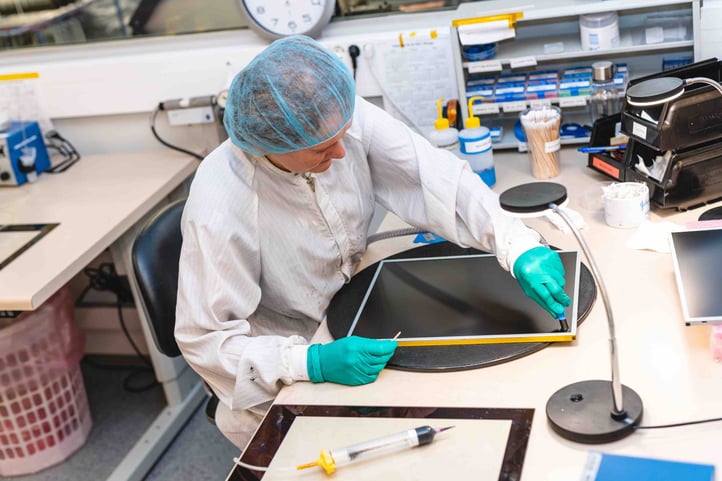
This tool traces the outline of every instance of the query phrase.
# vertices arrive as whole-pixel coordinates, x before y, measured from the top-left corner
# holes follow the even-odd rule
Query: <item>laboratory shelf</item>
[[[608,11],[622,11],[634,9],[646,9],[655,10],[661,7],[693,4],[695,0],[684,1],[676,0],[608,0],[601,2],[597,1],[561,0],[540,0],[530,1],[489,0],[477,2],[461,3],[454,14],[456,19],[476,18],[503,13],[523,12],[523,21],[542,20],[573,15],[575,16]]]
[[[526,100],[509,102],[487,103],[477,103],[472,105],[472,110],[475,116],[486,116],[498,114],[511,114],[515,116],[527,108],[538,106],[553,105],[563,107],[587,107],[589,96],[575,96],[573,97],[568,97],[541,99]]]
[[[637,31],[632,32],[620,32],[620,46],[613,49],[602,49],[594,51],[582,51],[579,34],[553,35],[545,37],[543,45],[536,39],[522,39],[505,43],[501,41],[497,47],[497,56],[493,59],[474,62],[462,62],[462,66],[471,73],[499,71],[499,68],[486,68],[487,65],[499,64],[503,66],[512,66],[520,59],[534,58],[537,63],[566,60],[584,60],[595,61],[601,58],[612,57],[628,54],[667,52],[678,50],[689,50],[695,45],[692,40],[647,44],[643,42],[644,33]],[[564,51],[557,53],[544,53],[544,47],[560,43],[564,45]]]
[[[514,125],[518,119],[518,115],[513,117],[500,115],[495,117],[486,117],[482,119],[482,125],[489,127],[502,127],[503,134],[500,140],[492,144],[492,150],[505,150],[510,149],[524,151],[526,150],[520,147],[520,143],[514,135]],[[563,111],[562,116],[562,124],[573,123],[586,126],[590,126],[591,122],[590,115],[588,111],[581,109],[569,111]],[[585,137],[567,138],[561,138],[561,145],[579,145],[588,144],[590,138],[586,135]]]
[[[700,61],[700,34],[701,0],[609,0],[601,2],[581,2],[577,0],[536,0],[532,3],[522,0],[490,0],[481,2],[471,2],[460,5],[452,25],[452,53],[456,74],[461,118],[463,122],[470,116],[467,101],[467,81],[485,77],[555,69],[561,75],[566,69],[590,66],[597,60],[608,60],[616,64],[627,64],[627,80],[656,73],[675,62]],[[592,122],[587,96],[477,104],[472,109],[484,126],[503,125],[505,134],[501,142],[494,144],[495,149],[516,148],[519,144],[513,137],[513,125],[520,111],[532,105],[546,103],[562,107],[563,122],[573,122],[588,125]],[[514,37],[496,41],[496,55],[491,59],[471,62],[464,59],[459,33],[463,28],[466,44],[479,30],[466,25],[482,25],[481,17],[520,12],[521,16],[514,25]],[[619,43],[616,47],[591,51],[582,49],[579,15],[616,12],[619,29]],[[685,29],[681,35],[669,35],[665,41],[647,44],[647,30],[660,17],[676,19]],[[588,142],[588,137],[570,141],[576,143]],[[569,120],[573,117],[580,117],[581,121]]]

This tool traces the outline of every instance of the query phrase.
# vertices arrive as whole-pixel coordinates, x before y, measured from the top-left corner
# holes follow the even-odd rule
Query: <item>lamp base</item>
[[[589,380],[568,385],[555,392],[549,399],[546,406],[546,413],[550,424],[554,431],[564,438],[576,442],[590,444],[598,444],[616,441],[632,433],[639,424],[643,413],[643,407],[641,399],[636,392],[622,384],[622,396],[626,418],[622,420],[615,420],[612,416],[614,404],[611,382],[600,380]]]

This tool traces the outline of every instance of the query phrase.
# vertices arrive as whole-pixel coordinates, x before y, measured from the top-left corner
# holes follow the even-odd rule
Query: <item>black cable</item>
[[[722,421],[722,418],[711,418],[707,419],[691,421],[664,425],[648,426],[634,426],[633,428],[638,430],[641,429],[656,429],[678,427],[707,423],[713,422],[717,422]]]
[[[351,60],[353,76],[354,80],[356,79],[357,65],[357,60],[361,53],[360,48],[356,45],[353,44],[349,46],[348,50]]]
[[[52,130],[45,133],[46,144],[48,148],[53,149],[60,153],[64,158],[64,160],[58,164],[45,171],[46,173],[55,174],[64,172],[81,159],[81,156],[72,144],[55,130]]]
[[[155,108],[151,114],[150,121],[150,127],[151,131],[156,139],[162,144],[167,147],[192,156],[199,160],[203,160],[204,157],[196,153],[191,151],[169,143],[161,138],[157,133],[155,127],[155,121],[158,113],[161,109],[160,106]]]
[[[135,393],[145,392],[159,385],[155,378],[154,370],[144,366],[132,365],[121,365],[117,364],[103,363],[93,360],[87,356],[82,358],[82,362],[90,366],[98,369],[116,371],[132,371],[122,380],[122,387],[126,392]],[[151,377],[152,381],[139,386],[133,386],[131,381],[142,374]]]
[[[122,311],[122,306],[124,301],[132,301],[132,294],[127,286],[122,282],[121,278],[115,270],[115,266],[111,263],[102,263],[98,268],[88,267],[84,268],[84,273],[88,276],[90,283],[89,287],[99,291],[106,291],[113,292],[116,296],[116,307],[121,328],[126,338],[139,359],[146,365],[142,367],[128,367],[133,371],[123,380],[123,388],[129,392],[142,392],[155,387],[159,384],[155,376],[151,361],[140,350],[130,334],[126,324]],[[153,378],[151,382],[145,384],[137,387],[131,386],[131,380],[141,374],[146,374],[150,372]]]

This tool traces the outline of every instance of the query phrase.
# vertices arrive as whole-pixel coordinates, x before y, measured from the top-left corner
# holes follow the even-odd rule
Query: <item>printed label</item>
[[[605,173],[615,178],[616,179],[620,179],[619,175],[620,173],[619,169],[612,166],[607,163],[603,160],[598,157],[594,156],[592,159],[592,166]]]
[[[552,153],[557,151],[560,150],[560,139],[555,139],[557,140],[549,141],[544,143],[544,149],[545,153]]]
[[[532,56],[528,56],[526,57],[522,57],[514,58],[510,59],[510,66],[513,70],[515,68],[536,66],[537,62],[536,57]]]
[[[533,99],[535,100],[530,100],[530,105],[531,107],[542,106],[549,106],[552,104],[550,99]]]
[[[483,137],[485,138],[466,141],[461,141],[462,153],[469,154],[483,153],[491,149],[491,140],[490,136]]]
[[[505,113],[512,112],[518,112],[522,111],[526,109],[526,101],[520,101],[518,102],[506,102],[502,104],[502,108]]]
[[[498,71],[502,71],[502,65],[500,61],[496,60],[489,60],[487,61],[475,62],[469,64],[468,69],[469,73],[476,73]]]
[[[641,138],[646,139],[647,134],[647,130],[646,126],[634,122],[632,131],[633,135]]]
[[[559,99],[559,103],[560,107],[566,107],[585,106],[587,102],[587,96],[572,96],[570,97],[563,97]]]
[[[473,110],[476,115],[493,114],[499,113],[499,105],[496,103],[484,103],[480,104],[473,104]]]

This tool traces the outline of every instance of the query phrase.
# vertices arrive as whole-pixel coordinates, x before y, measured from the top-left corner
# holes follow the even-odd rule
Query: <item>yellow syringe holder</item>
[[[334,473],[336,469],[336,465],[334,460],[329,450],[322,450],[320,454],[319,459],[313,462],[297,466],[296,469],[299,470],[305,469],[317,466],[323,468],[327,475]]]

